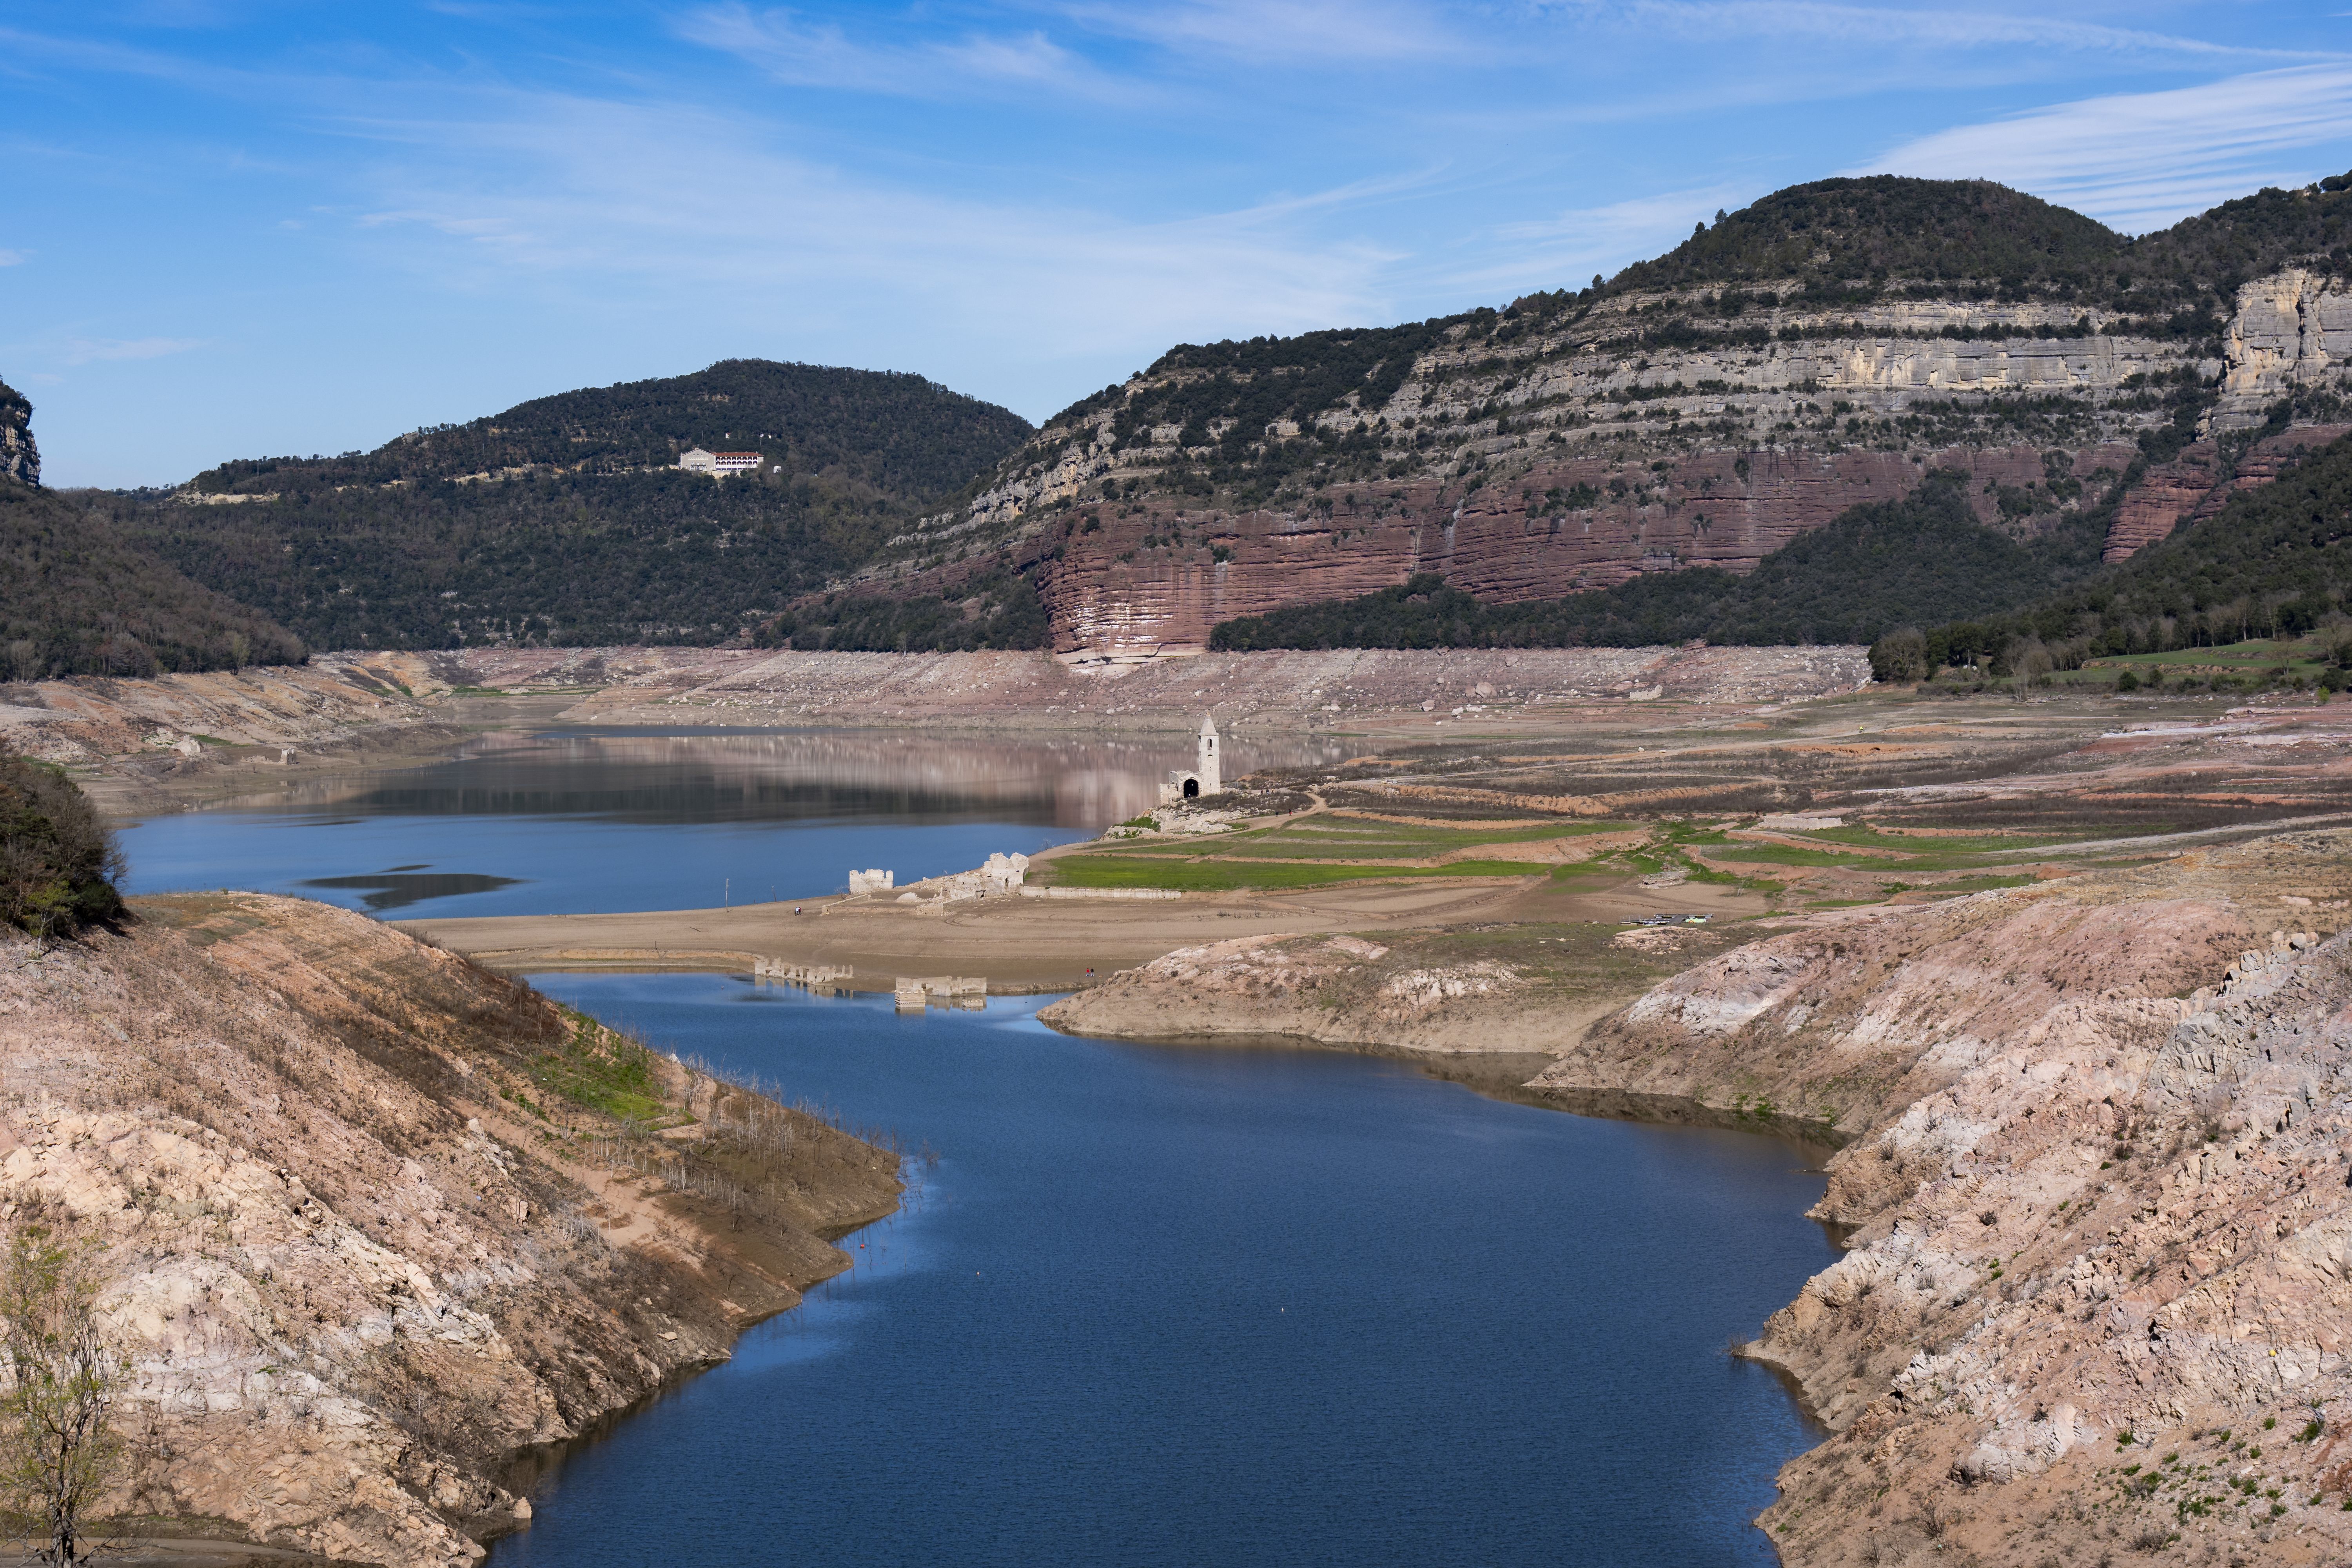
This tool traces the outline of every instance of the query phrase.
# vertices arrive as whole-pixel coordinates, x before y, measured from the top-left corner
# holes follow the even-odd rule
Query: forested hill
[[[752,360],[727,360],[691,374],[577,390],[530,400],[494,416],[410,432],[373,451],[324,458],[270,458],[227,462],[195,477],[192,488],[205,493],[286,491],[491,474],[513,468],[551,466],[602,474],[671,464],[686,449],[756,449],[789,475],[827,476],[902,499],[936,499],[956,489],[1033,434],[1029,423],[1009,411],[950,391],[919,375]]]
[[[203,671],[261,663],[299,662],[308,655],[299,640],[267,616],[198,584],[118,532],[113,521],[114,498],[47,490],[38,484],[39,461],[31,429],[32,404],[0,382],[0,681],[28,681],[76,675],[146,676],[163,671]]]
[[[373,452],[324,458],[266,458],[220,465],[169,498],[125,501],[118,509],[122,529],[201,582],[270,614],[320,647],[437,647],[488,641],[715,643],[736,636],[868,558],[883,540],[986,472],[1032,432],[1020,416],[911,375],[735,359],[691,375],[551,395],[476,421],[410,433]],[[694,447],[760,452],[759,472],[721,480],[673,468],[677,456]]]
[[[2336,176],[2299,190],[2265,189],[2136,239],[2124,237],[2081,215],[1986,181],[1938,181],[1884,175],[1824,181],[1787,188],[1719,218],[1662,258],[1633,264],[1580,297],[1798,279],[1810,296],[1837,303],[1860,304],[1885,299],[1979,298],[2062,302],[2147,314],[2214,310],[2246,281],[2297,259],[2332,261],[2341,271],[2352,237],[2352,176]]]
[[[1891,647],[1874,648],[1874,664],[1890,678],[1917,679],[1949,664],[1980,663],[2006,675],[2032,657],[2044,668],[2074,668],[2088,658],[2229,644],[2251,637],[2297,636],[2340,618],[2352,604],[2352,436],[2311,454],[2269,484],[2234,496],[2219,512],[2063,592],[2011,613],[1966,618],[1916,617],[1901,655],[1890,661]]]
[[[77,675],[129,677],[299,662],[307,656],[299,640],[270,618],[197,584],[118,533],[106,500],[80,492],[56,492],[0,477],[0,679],[26,681]]]

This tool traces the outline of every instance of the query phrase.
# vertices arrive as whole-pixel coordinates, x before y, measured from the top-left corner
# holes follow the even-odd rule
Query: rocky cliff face
[[[227,1521],[252,1540],[360,1563],[464,1565],[529,1514],[501,1480],[518,1450],[570,1437],[688,1368],[725,1356],[736,1329],[847,1263],[824,1239],[894,1206],[897,1160],[826,1127],[651,1058],[649,1084],[684,1135],[634,1141],[609,1117],[566,1098],[562,1086],[607,1044],[541,997],[361,917],[292,900],[214,895],[142,901],[130,929],[37,957],[16,940],[0,968],[0,1226],[39,1218],[103,1248],[102,1310],[131,1364],[122,1425],[131,1462],[106,1512]]]
[[[0,476],[28,485],[39,484],[40,468],[38,454],[30,428],[31,405],[28,400],[4,383],[0,383]]]
[[[2074,1561],[2204,1542],[2211,1562],[2334,1562],[2352,1549],[2352,1465],[2340,1432],[2352,1418],[2352,1371],[2341,1333],[2352,1312],[2343,1258],[2352,1219],[2343,1154],[2352,946],[2295,927],[2346,919],[2345,836],[2295,835],[2125,872],[1970,899],[1744,947],[1687,972],[1601,1026],[1539,1081],[1564,1093],[1631,1087],[1830,1125],[1843,1138],[1818,1216],[1848,1229],[1850,1252],[1771,1321],[1753,1352],[1788,1370],[1833,1435],[1782,1472],[1781,1500],[1762,1521],[1790,1563]]]
[[[893,540],[864,581],[932,592],[986,562],[1028,569],[1045,595],[1058,652],[1126,655],[1201,645],[1217,620],[1391,585],[1422,570],[1496,600],[1549,597],[1700,563],[1738,570],[1856,503],[1897,498],[1936,468],[1964,471],[1980,519],[2022,535],[2049,527],[2133,480],[2109,535],[2108,558],[2121,559],[2316,437],[2305,429],[2340,405],[2352,344],[2352,289],[2333,274],[2290,266],[2241,286],[2226,312],[2137,313],[2127,291],[2097,303],[2022,296],[1950,279],[1884,279],[1856,306],[1793,277],[1738,288],[1634,289],[1366,334],[1286,363],[1255,344],[1183,352],[1052,422],[971,504]],[[1332,405],[1255,425],[1216,409],[1252,411],[1353,352]]]

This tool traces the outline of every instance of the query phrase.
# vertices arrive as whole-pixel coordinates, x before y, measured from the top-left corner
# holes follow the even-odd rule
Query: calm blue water
[[[861,1267],[743,1338],[734,1362],[692,1381],[572,1456],[540,1487],[533,1526],[495,1546],[490,1568],[614,1568],[667,1561],[682,1539],[704,1563],[782,1563],[814,1555],[852,1563],[1770,1563],[1773,1553],[1748,1521],[1771,1500],[1776,1468],[1813,1440],[1771,1374],[1724,1354],[1835,1255],[1801,1213],[1822,1189],[1790,1146],[1740,1134],[1619,1124],[1496,1101],[1381,1060],[1330,1052],[1136,1047],[1061,1037],[1034,1022],[1034,1000],[992,999],[987,1013],[897,1017],[887,1000],[826,1000],[720,976],[544,976],[543,990],[734,1074],[765,1078],[943,1153],[909,1210],[847,1243]]]
[[[301,896],[401,920],[412,916],[549,914],[745,904],[840,891],[852,867],[889,866],[902,881],[979,866],[992,851],[1027,852],[1089,835],[1020,823],[982,822],[895,826],[886,822],[637,823],[595,815],[527,816],[485,815],[424,819],[394,814],[362,816],[285,811],[215,811],[157,818],[122,831],[132,868],[126,891],[142,893],[230,887]]]
[[[1025,853],[1091,834],[1150,804],[1152,771],[1181,758],[1188,742],[1004,742],[851,731],[688,732],[578,730],[485,735],[448,762],[270,789],[215,807],[154,817],[123,828],[132,893],[231,887],[299,895],[394,916],[561,913],[713,906],[815,896],[843,889],[851,867],[890,867],[903,881],[976,866],[995,851]]]
[[[848,1242],[859,1267],[742,1340],[737,1355],[571,1456],[538,1488],[534,1526],[494,1547],[489,1568],[621,1568],[677,1561],[769,1565],[815,1556],[858,1564],[1769,1564],[1773,1554],[1752,1525],[1780,1465],[1812,1440],[1770,1374],[1724,1355],[1835,1254],[1802,1213],[1822,1188],[1790,1146],[1754,1137],[1591,1121],[1490,1100],[1393,1063],[1336,1052],[1136,1047],[1063,1037],[1034,1023],[1034,1000],[900,1019],[886,999],[817,999],[725,976],[551,976],[541,986],[613,1022],[943,1152],[904,1213]],[[489,735],[451,763],[275,790],[224,808],[159,818],[125,832],[133,890],[231,886],[301,893],[395,914],[583,911],[690,905],[824,891],[857,864],[921,875],[1088,833],[1147,806],[1165,746],[834,734],[577,734]]]

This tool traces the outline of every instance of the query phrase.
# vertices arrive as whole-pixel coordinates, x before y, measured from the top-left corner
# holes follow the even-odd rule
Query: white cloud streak
[[[2243,60],[2312,58],[2326,52],[2254,48],[2133,28],[2120,28],[2048,15],[2027,15],[1977,8],[1943,10],[1837,4],[1828,0],[1633,0],[1618,7],[1575,5],[1569,9],[1590,19],[1607,16],[1663,27],[1685,37],[1715,40],[1734,37],[1822,40],[1867,49],[1910,47],[1934,51],[2032,48],[2115,57],[2169,56]]]
[[[1178,0],[1161,5],[1070,5],[1066,14],[1090,27],[1111,35],[1143,40],[1172,51],[1255,64],[1349,63],[1435,61],[1486,51],[1443,22],[1436,8],[1402,0]]]
[[[2338,165],[2352,133],[2352,64],[2331,63],[2242,75],[2184,89],[2093,98],[1921,137],[1848,172],[1992,179],[2087,213],[2127,232],[2147,232],[2267,184],[2299,184],[2315,173],[2311,153],[2336,142]]]
[[[863,339],[869,353],[925,341],[968,363],[1036,366],[1119,354],[1139,365],[1179,339],[1299,331],[1381,317],[1380,276],[1394,257],[1362,246],[1317,241],[1305,228],[1346,192],[1156,223],[1128,222],[1081,210],[988,203],[860,183],[785,153],[758,150],[761,128],[706,111],[533,95],[508,100],[501,113],[467,121],[408,121],[369,128],[404,153],[362,228],[385,237],[430,234],[459,244],[427,246],[415,259],[461,287],[474,269],[569,278],[601,300],[688,299],[701,291],[767,342]],[[446,178],[462,149],[465,179]]]
[[[1121,83],[1036,31],[1014,36],[975,35],[909,45],[860,43],[834,25],[804,25],[788,9],[754,10],[738,3],[695,10],[678,21],[677,32],[690,42],[730,53],[783,83],[932,100],[1036,91],[1088,100],[1130,97],[1146,90],[1138,85]]]

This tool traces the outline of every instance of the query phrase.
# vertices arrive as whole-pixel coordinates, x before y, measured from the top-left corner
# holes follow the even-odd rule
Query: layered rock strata
[[[2100,500],[2195,387],[2210,437],[2261,426],[2283,396],[2341,394],[2352,333],[2352,292],[2343,280],[2294,267],[2243,285],[2220,336],[2200,336],[2103,308],[1908,300],[1841,310],[1805,308],[1793,282],[1758,293],[1626,292],[1528,331],[1489,320],[1447,326],[1385,399],[1352,395],[1308,421],[1236,431],[1231,420],[1131,426],[1129,411],[1212,376],[1183,367],[1142,377],[1048,426],[973,502],[898,538],[858,581],[884,592],[948,591],[983,565],[1030,570],[1045,595],[1056,649],[1125,652],[1197,647],[1219,619],[1384,587],[1427,570],[1491,599],[1548,597],[1699,563],[1739,570],[1856,503],[1899,498],[1934,468],[1963,470],[1983,521],[2029,533]],[[2117,556],[2166,532],[2225,479],[2209,458],[2158,466],[2113,537]],[[1312,451],[1274,460],[1304,438]]]
[[[37,954],[19,940],[0,954],[0,1221],[47,1223],[100,1249],[100,1311],[131,1363],[120,1420],[130,1440],[130,1468],[103,1507],[168,1536],[173,1519],[203,1518],[258,1542],[363,1563],[464,1564],[483,1555],[478,1539],[518,1527],[529,1510],[500,1480],[516,1453],[573,1437],[686,1369],[722,1358],[740,1325],[796,1302],[798,1289],[847,1265],[824,1238],[890,1211],[898,1191],[896,1157],[654,1057],[652,1084],[682,1131],[648,1143],[552,1089],[531,1065],[581,1026],[538,995],[362,917],[291,900],[216,895],[143,901],[127,930]],[[756,1123],[793,1181],[763,1184],[738,1164],[731,1201],[710,1174],[730,1131]]]

